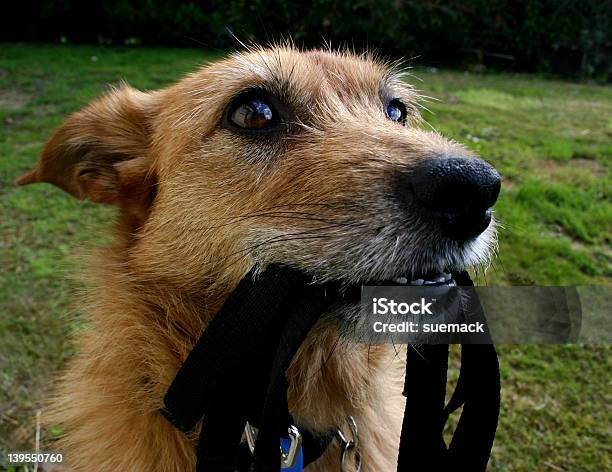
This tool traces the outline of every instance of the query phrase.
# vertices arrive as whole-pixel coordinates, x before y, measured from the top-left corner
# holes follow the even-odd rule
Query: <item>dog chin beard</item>
[[[491,223],[485,231],[473,239],[462,243],[450,242],[434,244],[430,247],[408,250],[404,255],[396,254],[396,248],[389,246],[379,248],[371,247],[367,249],[365,256],[349,264],[349,260],[339,264],[330,261],[333,257],[326,257],[322,260],[295,256],[300,253],[287,246],[282,252],[276,246],[274,252],[258,251],[254,256],[256,266],[263,267],[271,263],[287,263],[303,270],[313,276],[313,281],[319,283],[338,281],[346,285],[391,282],[398,278],[410,281],[432,277],[436,279],[451,272],[458,272],[473,267],[488,267],[497,248],[497,242],[495,224]]]
[[[486,230],[473,240],[466,245],[464,249],[465,268],[477,266],[482,266],[487,267],[491,264],[493,255],[497,252],[498,244],[497,239],[497,235],[494,222],[492,222]]]
[[[495,228],[492,223],[485,231],[472,240],[459,244],[451,244],[441,248],[425,250],[412,260],[395,270],[390,263],[378,276],[369,279],[380,282],[386,280],[406,280],[411,281],[430,278],[436,279],[454,272],[457,272],[480,266],[486,269],[490,264],[497,248],[497,241]]]

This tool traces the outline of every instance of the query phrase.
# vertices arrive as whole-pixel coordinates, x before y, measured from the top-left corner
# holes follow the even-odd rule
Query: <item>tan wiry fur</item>
[[[20,179],[19,183],[51,182],[77,197],[117,205],[121,212],[114,245],[104,250],[91,265],[92,283],[85,306],[92,325],[76,339],[79,355],[70,362],[53,400],[48,422],[61,424],[66,433],[60,444],[72,471],[188,471],[194,468],[194,440],[175,429],[158,413],[165,391],[204,327],[248,270],[276,261],[299,268],[320,280],[365,281],[447,265],[464,266],[483,259],[492,229],[469,247],[440,246],[436,234],[426,230],[389,197],[395,174],[439,153],[466,151],[435,133],[390,122],[385,115],[384,98],[399,98],[406,104],[411,122],[417,122],[416,93],[381,64],[366,57],[328,51],[301,52],[289,47],[246,51],[198,70],[167,89],[144,93],[123,85],[67,119],[47,143],[37,167]],[[347,415],[354,415],[360,429],[364,472],[395,471],[403,403],[394,350],[388,346],[371,346],[339,341],[336,329],[320,323],[311,333],[289,368],[291,412],[300,425],[319,432],[343,426]],[[257,139],[237,133],[223,125],[225,110],[234,95],[253,87],[265,88],[293,109],[287,131],[276,137]],[[338,449],[335,442],[310,471],[338,471]]]

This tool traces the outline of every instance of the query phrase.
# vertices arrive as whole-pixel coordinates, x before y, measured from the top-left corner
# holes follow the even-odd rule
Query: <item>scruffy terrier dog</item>
[[[166,389],[204,328],[249,269],[279,262],[301,270],[319,281],[359,282],[415,279],[484,263],[496,241],[490,208],[499,193],[499,177],[492,167],[469,153],[465,148],[419,126],[418,95],[392,70],[372,58],[324,50],[303,52],[291,47],[249,50],[204,67],[167,88],[147,93],[125,86],[114,89],[67,119],[48,140],[37,166],[18,180],[19,185],[48,181],[76,197],[116,205],[120,214],[114,245],[102,250],[92,267],[92,285],[85,305],[92,326],[77,336],[79,355],[69,363],[52,403],[48,422],[61,425],[66,433],[60,445],[72,471],[187,471],[195,469],[195,440],[174,428],[159,412]],[[347,415],[353,415],[359,427],[364,471],[380,472],[395,471],[403,404],[393,348],[338,341],[338,329],[317,324],[303,344],[287,374],[291,381],[289,408],[298,425],[315,433],[346,426]],[[333,441],[324,455],[307,469],[313,471],[338,471],[339,446]]]

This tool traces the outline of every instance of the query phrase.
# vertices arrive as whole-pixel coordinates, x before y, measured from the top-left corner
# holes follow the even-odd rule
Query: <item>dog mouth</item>
[[[389,286],[456,286],[456,282],[450,270],[438,272],[431,272],[426,274],[416,275],[401,275],[388,280],[367,283],[364,285]]]
[[[393,279],[394,285],[419,286],[454,286],[456,283],[451,272],[449,271],[444,271],[442,272],[425,274],[423,277],[410,278],[401,276]]]
[[[456,287],[455,272],[448,269],[444,270],[401,275],[396,276],[389,279],[369,280],[341,286],[339,291],[342,301],[335,309],[325,315],[328,320],[339,327],[342,337],[354,339],[362,343],[363,339],[356,331],[359,322],[362,318],[363,313],[359,307],[361,306],[364,286],[377,287],[412,287],[420,289],[438,287],[437,290],[448,290],[442,287]]]

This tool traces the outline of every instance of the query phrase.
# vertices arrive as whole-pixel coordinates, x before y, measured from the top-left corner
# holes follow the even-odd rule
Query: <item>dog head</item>
[[[17,183],[50,182],[77,197],[120,206],[129,262],[143,273],[194,288],[215,278],[275,262],[298,267],[321,281],[334,280],[356,283],[418,277],[423,274],[464,268],[485,262],[495,242],[495,223],[490,211],[499,193],[500,177],[490,165],[472,155],[464,147],[420,126],[416,92],[396,73],[372,58],[328,51],[301,52],[290,47],[246,51],[207,66],[163,90],[144,93],[122,85],[70,117],[49,139],[36,168],[19,179]]]

